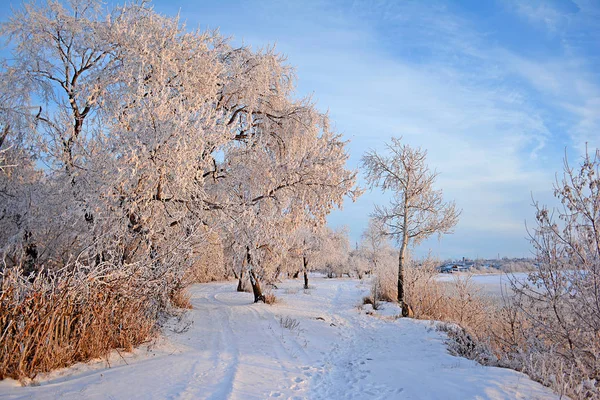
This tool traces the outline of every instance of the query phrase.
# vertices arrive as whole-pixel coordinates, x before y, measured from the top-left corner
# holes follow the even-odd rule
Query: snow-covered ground
[[[249,293],[237,293],[233,282],[196,285],[191,288],[193,308],[181,322],[165,330],[165,337],[149,350],[138,350],[133,354],[112,357],[111,369],[103,362],[84,364],[50,374],[38,381],[39,386],[20,387],[15,381],[0,381],[0,398],[7,399],[258,399],[276,398],[287,399],[547,399],[558,398],[548,389],[511,370],[481,366],[469,360],[448,355],[443,337],[430,322],[391,318],[399,311],[391,305],[376,315],[367,315],[368,309],[357,307],[369,289],[368,283],[355,280],[312,278],[310,290],[301,290],[301,281],[285,281],[275,292],[280,301],[276,305],[253,304]]]
[[[452,282],[456,279],[464,279],[469,278],[471,283],[479,289],[480,294],[496,297],[501,297],[504,293],[509,295],[512,293],[511,286],[511,281],[522,282],[527,281],[528,273],[515,273],[479,274],[471,275],[468,273],[455,273],[453,274],[439,274],[437,279],[441,282]]]

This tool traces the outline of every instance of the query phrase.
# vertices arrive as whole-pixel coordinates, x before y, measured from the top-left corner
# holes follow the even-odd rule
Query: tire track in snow
[[[230,316],[230,310],[226,308],[223,313],[223,317],[219,319],[222,329],[220,330],[221,334],[221,346],[222,350],[220,354],[220,362],[225,364],[224,373],[219,390],[216,391],[209,399],[219,400],[222,399],[229,398],[233,392],[236,380],[236,376],[239,364],[239,351],[235,343],[236,343],[235,336],[231,327]]]
[[[275,352],[274,357],[271,359],[279,366],[278,370],[283,373],[284,382],[291,381],[289,370],[293,362],[293,357],[285,347],[280,336],[276,334],[273,327],[270,322],[279,324],[274,315],[265,309],[257,309],[257,305],[253,304],[247,308],[257,321],[264,320],[266,321],[271,320],[266,328],[262,323],[261,326],[261,330],[265,336],[271,338],[270,343],[275,346],[270,348]],[[271,390],[268,397],[275,398],[283,397],[283,392],[290,388],[280,384],[279,388]],[[283,363],[285,359],[288,363]]]
[[[231,325],[229,308],[223,306],[219,300],[215,297],[217,293],[202,291],[200,297],[192,299],[194,320],[201,324],[206,323],[213,324],[218,323],[218,327],[209,330],[211,337],[209,341],[210,354],[209,358],[213,367],[207,371],[198,372],[207,368],[204,363],[205,357],[200,351],[196,353],[198,359],[193,365],[190,378],[178,398],[183,400],[205,398],[217,400],[229,398],[232,394],[239,363],[239,352]],[[206,390],[204,386],[206,382],[214,382],[212,390]],[[206,334],[206,330],[201,330],[197,327],[196,336]]]

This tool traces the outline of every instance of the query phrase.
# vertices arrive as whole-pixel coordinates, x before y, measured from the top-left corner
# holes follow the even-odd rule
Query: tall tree
[[[238,248],[247,262],[247,247],[253,263],[260,262],[256,248],[276,254],[281,247],[270,240],[294,229],[286,224],[305,215],[320,221],[353,190],[356,172],[346,169],[345,141],[329,128],[329,119],[308,100],[294,97],[294,71],[273,48],[257,51],[244,47],[234,48],[217,32],[188,31],[178,20],[157,14],[147,2],[136,2],[108,9],[98,0],[47,1],[24,5],[0,30],[14,45],[10,62],[0,60],[0,99],[5,100],[0,107],[0,162],[6,166],[18,158],[27,158],[36,187],[30,191],[12,171],[24,173],[22,168],[0,173],[0,196],[15,198],[1,220],[0,252],[10,243],[21,243],[10,257],[18,265],[20,248],[37,248],[32,266],[59,268],[74,260],[90,266],[106,263],[117,266],[136,264],[160,276],[179,276],[203,254],[195,249],[233,220],[245,224],[248,234]],[[15,146],[19,132],[18,120],[23,120],[29,136],[24,146]]]
[[[456,208],[454,202],[444,202],[442,191],[434,189],[435,180],[438,175],[436,171],[431,171],[426,163],[426,151],[419,148],[414,148],[402,143],[401,138],[392,138],[391,143],[386,144],[387,154],[381,154],[373,150],[367,152],[362,159],[362,165],[366,174],[366,179],[371,188],[378,187],[385,191],[391,191],[393,195],[388,206],[376,206],[373,216],[385,226],[386,234],[396,238],[400,245],[397,286],[398,290],[397,299],[402,306],[403,315],[408,315],[410,307],[404,302],[404,270],[407,258],[407,251],[409,244],[415,245],[436,233],[440,235],[454,232],[453,229],[457,223],[460,212]]]
[[[345,196],[355,197],[354,187],[356,172],[347,169],[345,165],[348,156],[340,136],[330,130],[327,115],[319,113],[309,101],[294,102],[284,98],[274,102],[266,102],[274,106],[266,112],[267,116],[257,116],[249,133],[224,148],[224,159],[214,167],[219,175],[213,188],[216,203],[226,217],[227,225],[240,245],[250,253],[250,258],[246,257],[246,268],[255,293],[259,292],[259,280],[263,277],[276,275],[277,262],[270,262],[268,266],[262,262],[265,258],[280,259],[291,246],[285,239],[301,226],[310,226],[319,229],[324,225],[326,215],[335,207],[340,207]],[[308,268],[308,259],[304,258],[304,271]],[[308,276],[305,272],[305,286],[308,286]],[[307,244],[310,248],[312,241],[308,237]],[[255,296],[255,300],[260,300],[261,296]],[[297,244],[298,249],[305,244]]]
[[[180,20],[157,14],[147,1],[128,2],[124,5],[107,7],[101,0],[44,0],[23,5],[7,22],[0,24],[0,34],[11,42],[11,58],[0,61],[0,256],[2,273],[9,268],[15,276],[28,275],[21,285],[29,292],[49,288],[76,275],[84,284],[123,284],[123,298],[141,299],[140,314],[154,322],[166,310],[191,267],[200,273],[199,280],[222,274],[220,242],[230,234],[238,243],[226,242],[226,251],[236,250],[254,284],[255,298],[261,300],[260,276],[270,277],[280,255],[288,248],[284,240],[302,217],[320,221],[353,190],[356,173],[346,169],[345,141],[329,128],[328,118],[309,101],[295,96],[293,68],[272,48],[254,51],[247,47],[233,47],[219,33],[187,30]],[[121,321],[115,318],[111,329],[121,331]],[[76,292],[83,299],[92,292]],[[20,323],[11,321],[9,325],[19,329]]]

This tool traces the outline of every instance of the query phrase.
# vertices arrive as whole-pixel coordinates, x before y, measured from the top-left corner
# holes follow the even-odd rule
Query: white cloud
[[[567,22],[567,15],[546,2],[537,2],[539,3],[518,1],[513,3],[518,13],[527,18],[534,23],[542,24],[550,31],[555,32],[559,27]]]

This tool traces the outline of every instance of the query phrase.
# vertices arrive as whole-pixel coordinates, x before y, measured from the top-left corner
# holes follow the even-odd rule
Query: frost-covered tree
[[[128,5],[105,12],[99,1],[75,0],[68,3],[51,2],[41,5],[25,5],[2,29],[15,45],[14,62],[5,66],[5,72],[30,85],[29,100],[21,109],[28,110],[38,134],[34,146],[40,162],[46,165],[44,180],[49,193],[44,211],[28,212],[7,234],[14,238],[25,237],[45,255],[45,261],[58,265],[74,255],[62,249],[86,249],[79,257],[91,262],[160,263],[168,257],[171,264],[186,266],[195,261],[186,256],[206,234],[207,224],[218,230],[223,220],[217,213],[242,214],[264,201],[277,201],[280,213],[297,214],[301,210],[321,219],[352,189],[355,173],[345,169],[344,142],[329,127],[327,116],[318,112],[308,100],[292,100],[293,71],[273,49],[255,52],[247,48],[232,48],[221,36],[212,32],[187,32],[177,19],[158,15],[145,3]],[[62,232],[59,239],[48,240],[48,231]],[[248,181],[257,186],[246,190]]]
[[[305,222],[296,229],[291,237],[290,243],[291,245],[290,250],[295,256],[304,278],[304,287],[306,290],[309,286],[309,272],[316,270],[325,272],[329,277],[340,276],[344,273],[349,273],[348,263],[349,249],[349,242],[347,232],[347,228],[343,227],[335,230],[323,225],[308,224]]]
[[[362,159],[362,163],[368,184],[372,187],[378,187],[384,191],[391,191],[393,196],[388,206],[376,206],[373,216],[383,224],[387,234],[397,239],[400,245],[397,282],[398,292],[397,300],[403,307],[403,313],[407,314],[407,308],[404,302],[404,268],[406,264],[407,251],[409,244],[416,244],[436,233],[440,235],[452,232],[460,213],[453,202],[444,202],[441,190],[435,190],[433,186],[438,174],[434,171],[430,171],[426,163],[426,151],[403,144],[400,138],[392,138],[391,144],[386,144],[387,154],[381,154],[373,150],[367,152]]]
[[[326,227],[319,225],[309,224],[302,222],[293,233],[291,240],[292,246],[291,248],[297,259],[300,263],[301,271],[303,275],[304,283],[304,289],[309,289],[309,279],[308,275],[311,270],[314,269],[324,243]]]
[[[359,279],[363,279],[366,274],[372,273],[372,267],[360,249],[356,248],[356,249],[351,250],[348,256],[348,267],[350,271],[354,272]]]
[[[244,233],[232,235],[249,251],[246,263],[257,302],[260,298],[258,284],[260,278],[276,276],[282,258],[292,247],[305,248],[304,244],[291,244],[287,238],[301,226],[322,227],[330,210],[340,205],[345,196],[353,194],[356,173],[345,168],[347,154],[340,136],[330,130],[327,116],[316,111],[313,104],[305,100],[298,102],[281,98],[268,103],[278,105],[262,115],[250,116],[255,121],[243,136],[224,148],[224,158],[222,162],[215,162],[215,181],[210,193],[215,196],[213,202],[227,220],[231,230]],[[269,267],[256,265],[267,256],[271,259]],[[258,248],[263,256],[258,257]]]
[[[243,262],[256,278],[271,280],[283,254],[289,249],[286,237],[304,220],[322,224],[327,214],[353,192],[356,173],[347,169],[345,142],[330,127],[327,115],[319,112],[311,101],[295,96],[293,70],[273,48],[254,51],[245,46],[233,47],[217,32],[190,31],[177,19],[158,14],[144,1],[108,8],[99,0],[48,1],[24,4],[1,28],[1,35],[11,43],[11,57],[0,61],[0,253],[3,273],[10,273],[18,294],[14,299],[45,298],[60,290],[71,290],[82,315],[91,315],[85,307],[97,289],[111,284],[112,290],[101,292],[107,302],[137,314],[130,321],[143,321],[143,327],[131,328],[136,340],[143,340],[146,331],[176,296],[188,271],[195,266],[198,281],[222,276],[224,266]],[[119,324],[106,329],[116,339],[107,346],[122,346]],[[76,275],[79,286],[55,283]],[[117,299],[140,300],[131,308]],[[218,261],[235,250],[235,260]],[[12,321],[11,330],[26,326]],[[21,304],[14,304],[9,310],[20,310]]]
[[[554,210],[535,202],[537,225],[531,230],[531,241],[536,252],[535,270],[529,275],[528,283],[513,282],[513,289],[517,294],[520,316],[526,318],[514,339],[523,334],[527,343],[520,342],[523,355],[511,353],[511,357],[522,363],[519,368],[529,369],[542,359],[553,372],[567,371],[568,377],[557,376],[579,398],[596,398],[600,393],[597,379],[600,374],[600,346],[598,340],[600,329],[600,150],[591,153],[587,152],[578,167],[571,167],[565,157],[563,177],[554,185],[554,195],[560,202],[560,207]],[[539,371],[531,370],[532,376],[539,376]]]
[[[350,244],[348,234],[348,228],[344,226],[336,229],[326,228],[323,233],[323,238],[321,247],[318,256],[317,262],[322,265],[328,277],[341,277],[345,274],[350,275],[351,268],[348,261],[350,253]]]
[[[383,255],[384,249],[389,246],[387,237],[385,233],[385,229],[380,220],[372,218],[369,221],[368,226],[362,234],[360,245],[360,251],[370,265],[369,270],[373,271],[378,269],[378,265]]]
[[[14,238],[27,237],[26,247],[36,246],[40,259],[35,262],[50,267],[73,262],[75,257],[86,265],[107,262],[117,264],[139,262],[165,268],[187,263],[184,256],[200,225],[195,202],[202,198],[203,186],[198,180],[198,166],[203,172],[211,161],[205,154],[206,143],[225,135],[214,126],[218,116],[212,104],[218,90],[216,83],[219,69],[218,57],[221,39],[199,34],[186,34],[176,20],[160,16],[144,5],[119,6],[107,14],[96,1],[73,1],[66,4],[51,2],[40,5],[27,4],[3,26],[3,31],[14,43],[13,61],[6,65],[6,72],[30,84],[29,108],[37,137],[31,142],[39,163],[44,165],[42,182],[47,194],[43,199],[28,202],[30,209],[21,214],[11,232]]]

